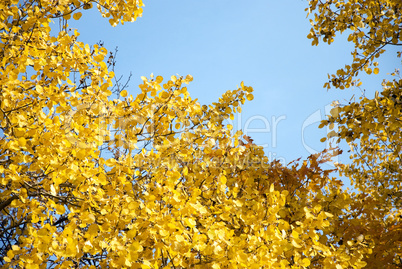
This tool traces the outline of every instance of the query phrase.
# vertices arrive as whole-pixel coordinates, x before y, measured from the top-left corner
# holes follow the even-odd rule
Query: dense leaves
[[[187,88],[193,76],[172,76],[168,81],[160,76],[142,77],[139,94],[134,97],[113,77],[114,57],[100,44],[88,45],[78,41],[80,33],[69,31],[68,21],[85,15],[85,10],[97,7],[112,25],[134,20],[142,14],[142,1],[137,1],[10,0],[0,2],[1,29],[0,104],[1,135],[0,150],[0,263],[3,268],[324,268],[362,268],[369,263],[397,264],[400,227],[397,211],[400,204],[399,155],[393,155],[398,149],[400,126],[391,123],[384,125],[385,120],[398,122],[400,87],[397,81],[386,84],[382,96],[372,100],[365,99],[351,109],[341,106],[327,123],[339,122],[346,125],[339,134],[352,142],[360,138],[360,149],[365,150],[377,136],[394,149],[379,143],[372,147],[371,163],[376,169],[362,170],[357,161],[349,166],[341,166],[341,171],[355,180],[358,193],[351,194],[342,189],[342,181],[332,177],[334,171],[321,169],[321,165],[340,153],[339,149],[330,149],[303,160],[296,160],[287,166],[269,160],[251,138],[225,123],[225,119],[232,119],[245,101],[253,99],[252,88],[241,83],[235,90],[224,93],[215,104],[203,105],[190,97]],[[357,117],[363,113],[370,114],[371,123]],[[376,129],[378,133],[368,132],[363,128]],[[392,247],[385,246],[386,239],[392,243]],[[311,2],[312,11],[319,4]],[[376,165],[377,157],[383,166]],[[380,183],[383,188],[376,191]]]
[[[356,102],[353,98],[348,104],[339,104],[332,110],[329,119],[323,122],[321,126],[339,124],[339,133],[331,132],[330,137],[336,136],[339,140],[346,140],[351,148],[351,163],[339,165],[341,174],[350,178],[353,186],[357,192],[353,197],[353,203],[354,213],[350,216],[355,219],[355,226],[350,228],[371,236],[374,246],[373,253],[365,259],[369,268],[389,268],[402,267],[402,226],[401,222],[402,212],[402,154],[401,150],[402,142],[401,138],[402,102],[402,80],[399,74],[398,65],[392,74],[393,80],[384,80],[373,98],[363,96]],[[310,1],[310,12],[314,13],[313,27],[309,36],[317,45],[319,37],[323,37],[323,41],[331,43],[334,39],[336,33],[346,31],[350,34],[348,40],[354,43],[356,49],[352,52],[353,58],[353,64],[337,71],[337,75],[332,75],[330,82],[326,83],[325,87],[333,86],[340,89],[347,88],[352,85],[361,85],[361,81],[357,84],[352,80],[362,70],[369,74],[379,74],[378,64],[375,60],[390,46],[395,47],[402,46],[402,2],[397,0],[377,1],[333,1]],[[400,50],[395,56],[400,64]]]
[[[314,15],[314,18],[310,20],[312,27],[308,38],[312,39],[312,45],[318,45],[320,38],[326,43],[331,44],[334,40],[336,34],[346,32],[348,35],[348,41],[353,42],[356,49],[351,53],[353,57],[353,62],[338,70],[336,74],[330,76],[330,81],[324,85],[328,89],[332,86],[342,89],[361,84],[358,80],[355,79],[359,72],[363,71],[369,74],[373,73],[378,75],[379,71],[377,59],[381,54],[385,52],[385,47],[391,45],[397,46],[402,45],[402,36],[401,32],[402,22],[402,2],[398,0],[329,0],[325,1],[317,0],[311,0],[309,3],[308,13]]]

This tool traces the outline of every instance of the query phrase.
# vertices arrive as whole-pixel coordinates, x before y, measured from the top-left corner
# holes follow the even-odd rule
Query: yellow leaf
[[[18,140],[18,143],[20,147],[24,147],[26,144],[26,139],[24,137],[20,137]]]
[[[144,260],[142,265],[141,268],[143,269],[147,269],[152,268],[152,265],[149,261],[145,260]]]
[[[7,253],[7,257],[11,259],[15,258],[14,257],[14,253],[13,250],[8,250]]]
[[[54,196],[58,195],[57,194],[56,190],[53,184],[50,186],[51,195],[52,194]]]
[[[190,227],[191,228],[195,227],[196,225],[196,221],[190,218],[186,218],[185,221],[186,225]]]
[[[163,229],[162,228],[159,232],[160,235],[164,237],[167,237],[169,235],[169,231]]]
[[[120,96],[125,97],[129,94],[128,93],[127,90],[124,90],[120,92]]]
[[[170,95],[168,92],[164,91],[160,93],[160,97],[163,99],[167,99]]]
[[[131,267],[132,264],[126,257],[125,262],[125,266],[130,267]]]
[[[161,76],[157,76],[155,79],[155,80],[158,84],[162,82],[163,81],[163,77]]]
[[[301,265],[304,267],[308,267],[310,264],[311,263],[309,259],[305,258],[303,260],[302,258]]]
[[[333,218],[333,214],[329,213],[330,212],[325,212],[325,214],[326,216],[331,218],[332,216]]]
[[[201,204],[197,202],[194,206],[193,204],[194,209],[200,213],[200,214],[204,214],[208,212],[205,208],[205,207],[201,205]]]
[[[79,20],[81,18],[82,14],[81,12],[78,12],[74,14],[73,17],[75,20]]]
[[[176,235],[176,237],[175,237],[177,242],[180,242],[178,243],[185,241],[185,238],[181,235]]]
[[[225,185],[227,181],[227,180],[226,176],[221,176],[220,179],[221,184]]]
[[[65,213],[65,207],[63,205],[57,204],[55,205],[56,213],[61,215]]]
[[[110,167],[113,167],[115,165],[116,161],[115,159],[109,159],[105,162],[105,166],[106,165]]]
[[[36,90],[39,94],[43,94],[43,87],[40,85],[36,85]]]
[[[27,65],[34,65],[34,63],[32,59],[31,58],[27,58]]]
[[[294,240],[291,241],[291,242],[293,246],[297,248],[300,248],[303,247]]]
[[[190,82],[193,81],[193,76],[189,75],[186,76],[186,81]]]

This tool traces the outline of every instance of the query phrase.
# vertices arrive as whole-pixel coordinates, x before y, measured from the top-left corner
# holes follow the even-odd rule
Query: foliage
[[[389,268],[402,267],[402,225],[401,221],[402,213],[402,154],[401,150],[402,142],[401,126],[402,114],[402,81],[398,69],[390,75],[394,77],[392,81],[383,80],[381,92],[376,92],[374,98],[361,97],[359,101],[352,100],[347,104],[338,104],[332,111],[330,117],[320,126],[339,124],[339,133],[331,132],[329,136],[337,136],[339,141],[344,140],[349,143],[351,150],[351,164],[339,166],[341,174],[350,178],[353,186],[357,191],[353,199],[354,212],[350,217],[355,219],[355,226],[349,228],[372,236],[375,247],[372,254],[365,259],[369,268]],[[353,54],[353,64],[337,71],[325,85],[328,89],[332,86],[341,89],[347,88],[355,83],[351,80],[363,70],[368,74],[379,74],[378,63],[374,60],[384,53],[387,46],[402,46],[402,2],[398,0],[381,1],[310,1],[310,12],[314,12],[314,20],[311,20],[313,27],[309,36],[313,40],[313,44],[318,44],[318,37],[323,36],[323,42],[331,43],[334,39],[336,33],[350,30],[348,40],[356,44]],[[396,57],[400,58],[402,52],[397,52]]]
[[[242,84],[235,90],[226,92],[216,103],[202,106],[189,96],[186,85],[192,81],[192,76],[172,77],[166,81],[160,76],[144,78],[138,96],[131,96],[113,77],[114,56],[99,43],[91,46],[78,41],[79,32],[69,30],[68,20],[81,18],[81,11],[92,8],[95,1],[61,0],[7,0],[0,3],[1,28],[0,105],[1,132],[0,155],[0,252],[2,268],[288,268],[361,268],[385,248],[378,245],[386,239],[377,231],[401,231],[390,221],[398,200],[374,190],[366,181],[361,182],[365,189],[354,196],[343,190],[341,181],[331,177],[332,170],[322,170],[321,165],[340,152],[336,149],[330,149],[302,161],[298,160],[286,166],[268,160],[261,147],[256,146],[251,138],[225,124],[225,119],[234,117],[245,101],[253,99],[252,88]],[[110,25],[134,20],[142,14],[142,2],[138,0],[115,1],[100,0],[95,2],[102,15],[109,18]],[[384,94],[384,99],[377,99],[379,109],[388,105],[388,100]],[[368,228],[362,226],[362,214],[371,217]],[[59,20],[59,30],[49,27],[54,20]],[[378,201],[390,207],[378,207]],[[386,226],[380,219],[387,216]],[[378,125],[382,126],[382,118],[378,118]],[[385,147],[377,152],[386,152]]]
[[[329,82],[324,85],[328,89],[332,86],[341,89],[348,88],[355,85],[362,85],[355,78],[361,70],[370,75],[372,73],[379,74],[378,62],[374,61],[385,51],[385,47],[389,45],[402,45],[402,34],[400,34],[402,22],[402,3],[398,0],[330,0],[326,1],[316,0],[309,0],[308,14],[314,13],[314,19],[310,19],[312,26],[308,38],[312,39],[312,45],[318,45],[320,37],[325,43],[332,44],[337,33],[349,32],[348,41],[353,42],[355,46],[355,50],[351,53],[353,57],[353,63],[338,70],[336,74],[332,75]]]

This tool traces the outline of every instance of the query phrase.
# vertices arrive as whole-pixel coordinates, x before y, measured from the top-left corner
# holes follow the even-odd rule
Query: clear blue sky
[[[205,1],[163,0],[145,1],[143,17],[132,23],[126,23],[113,28],[95,9],[84,13],[80,21],[70,23],[70,27],[77,28],[81,35],[78,40],[91,44],[102,40],[108,50],[113,50],[117,45],[119,51],[117,59],[116,74],[128,77],[131,71],[133,75],[128,91],[135,96],[139,91],[138,85],[142,83],[140,76],[161,75],[167,79],[176,74],[183,75],[191,74],[195,79],[188,87],[192,98],[198,98],[201,104],[209,104],[216,101],[227,90],[232,90],[243,81],[254,88],[254,100],[244,105],[240,125],[236,119],[234,125],[236,129],[259,128],[262,133],[250,132],[249,134],[257,144],[263,145],[268,157],[282,158],[286,163],[298,158],[310,155],[311,149],[322,150],[326,144],[318,141],[326,135],[326,130],[318,129],[319,114],[325,115],[324,109],[335,100],[343,102],[354,94],[361,97],[360,89],[334,90],[327,91],[321,87],[327,80],[327,74],[331,73],[351,62],[352,43],[346,42],[347,35],[340,36],[329,46],[323,43],[316,47],[311,47],[311,41],[306,38],[311,26],[306,16],[307,1],[295,0],[268,1],[264,0],[243,1],[233,0]],[[375,90],[380,90],[379,86],[386,73],[391,72],[397,64],[395,54],[389,53],[380,61],[382,69],[379,75],[363,78],[363,88],[367,90],[368,96],[372,96]],[[303,124],[309,121],[315,123],[303,129]],[[348,161],[346,155],[340,161]],[[305,143],[301,142],[304,131]]]

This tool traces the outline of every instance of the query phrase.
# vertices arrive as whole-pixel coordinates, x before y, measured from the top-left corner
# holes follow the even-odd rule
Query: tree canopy
[[[329,118],[321,123],[321,127],[339,124],[339,132],[329,134],[337,137],[338,141],[345,140],[351,148],[351,163],[339,165],[340,174],[346,176],[351,179],[352,185],[358,192],[353,195],[353,202],[356,212],[351,215],[357,222],[355,228],[367,234],[371,234],[374,245],[373,254],[366,259],[370,267],[377,268],[386,266],[392,268],[402,266],[402,226],[401,222],[402,212],[402,154],[401,150],[402,142],[401,126],[402,114],[402,82],[398,66],[394,66],[395,70],[391,70],[392,80],[384,80],[373,98],[366,96],[360,97],[358,101],[351,99],[347,104],[339,104],[333,109]],[[313,44],[318,44],[318,38],[323,36],[323,41],[329,43],[333,42],[336,34],[346,31],[349,35],[347,40],[354,43],[355,49],[352,53],[353,63],[342,69],[338,70],[336,74],[329,76],[330,81],[323,86],[329,89],[332,86],[342,90],[354,85],[361,86],[362,82],[355,79],[359,72],[363,71],[369,74],[379,74],[379,65],[376,60],[391,46],[402,47],[402,1],[393,1],[317,1],[310,1],[310,12],[314,13],[314,17],[311,21],[313,26],[309,35],[313,40]],[[396,51],[395,59],[400,58],[402,51]]]
[[[85,44],[79,41],[79,32],[70,30],[68,24],[71,19],[79,20],[88,9],[95,8],[113,25],[134,21],[142,15],[143,1],[83,0],[8,0],[0,2],[0,51],[1,55],[0,78],[0,194],[0,265],[4,268],[339,268],[392,268],[401,266],[401,159],[400,148],[401,82],[398,71],[394,71],[395,80],[383,82],[383,90],[372,99],[364,97],[359,101],[335,107],[323,125],[340,124],[340,131],[329,136],[348,141],[353,151],[351,164],[338,166],[339,171],[352,179],[353,192],[342,188],[342,181],[321,165],[342,152],[335,147],[301,160],[295,160],[286,166],[265,156],[262,148],[253,143],[253,139],[225,123],[225,119],[233,119],[235,113],[240,113],[242,104],[253,99],[253,89],[242,82],[235,90],[225,92],[215,103],[204,106],[190,96],[186,86],[193,80],[192,75],[164,78],[160,76],[142,77],[141,92],[135,97],[114,79],[114,58],[102,44]],[[322,36],[324,42],[332,43],[336,33],[351,29],[349,40],[355,43],[353,63],[333,75],[325,87],[347,88],[360,82],[353,81],[360,71],[379,73],[374,60],[389,46],[401,45],[401,3],[397,1],[334,1],[310,1],[308,12],[314,15],[310,36],[315,46]],[[59,22],[58,27],[49,27],[54,20]]]

